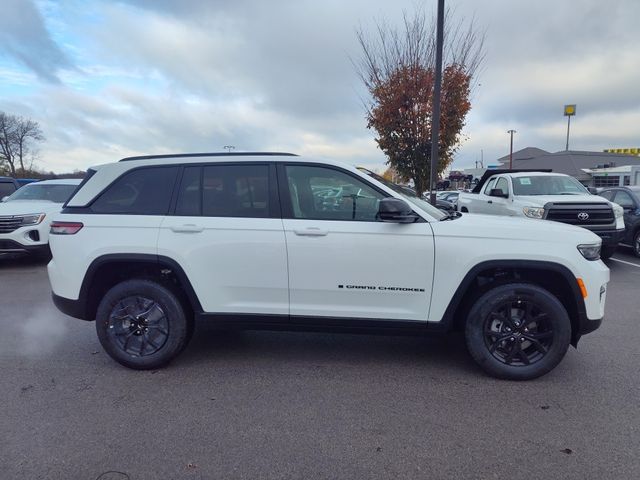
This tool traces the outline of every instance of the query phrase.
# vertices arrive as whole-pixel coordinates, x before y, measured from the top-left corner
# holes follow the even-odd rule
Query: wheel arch
[[[499,260],[482,262],[476,265],[469,271],[460,284],[449,303],[438,328],[444,330],[458,330],[463,329],[468,314],[475,300],[489,290],[498,286],[515,282],[523,282],[535,284],[549,291],[558,298],[567,310],[571,322],[572,334],[571,343],[575,348],[580,338],[582,325],[586,319],[586,308],[576,278],[568,268],[558,263],[541,261],[517,260]]]
[[[184,307],[188,308],[192,313],[202,311],[202,307],[190,281],[184,270],[178,262],[169,257],[150,254],[107,254],[94,259],[88,268],[82,283],[79,298],[83,304],[83,318],[87,320],[94,320],[99,302],[106,292],[117,283],[132,278],[145,278],[154,279],[173,290],[179,297]]]

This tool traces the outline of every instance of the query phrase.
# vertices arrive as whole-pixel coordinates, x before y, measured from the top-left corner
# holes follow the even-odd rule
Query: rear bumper
[[[63,313],[67,315],[78,319],[91,321],[94,318],[88,318],[86,304],[86,302],[79,300],[74,300],[65,298],[52,293],[52,299],[55,306]]]

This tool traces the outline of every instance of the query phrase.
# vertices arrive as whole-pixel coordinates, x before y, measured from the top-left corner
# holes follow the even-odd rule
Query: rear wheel
[[[154,369],[166,365],[186,347],[192,331],[192,319],[187,318],[180,302],[174,293],[162,285],[150,280],[135,279],[120,283],[109,290],[100,303],[97,311],[96,326],[98,337],[105,351],[115,360],[125,366],[135,369]]]
[[[571,335],[571,324],[566,310],[557,298],[545,289],[531,284],[511,284],[494,288],[480,297],[472,307],[469,313],[465,329],[466,342],[470,354],[482,369],[488,374],[502,379],[525,380],[536,378],[549,372],[562,360],[569,346]]]

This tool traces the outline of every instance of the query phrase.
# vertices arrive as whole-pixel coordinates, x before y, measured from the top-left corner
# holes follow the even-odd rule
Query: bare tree
[[[26,169],[24,164],[30,169],[37,151],[34,144],[44,140],[44,136],[38,122],[18,116],[4,113],[0,111],[0,167],[4,167],[12,176],[16,176],[18,169],[23,175]]]
[[[412,179],[419,194],[423,192],[429,181],[430,163],[432,107],[436,43],[436,23],[434,18],[428,19],[423,10],[419,9],[411,16],[404,14],[401,28],[394,28],[383,22],[378,22],[373,34],[366,34],[361,28],[356,32],[362,55],[354,64],[359,75],[370,95],[370,99],[364,101],[367,114],[368,128],[376,129],[378,146],[387,155],[388,163],[405,180]],[[438,171],[442,172],[453,161],[453,155],[461,143],[461,131],[465,123],[466,116],[471,107],[470,96],[476,76],[484,58],[484,35],[478,32],[473,21],[467,23],[463,18],[455,22],[451,11],[447,11],[445,18],[443,76]]]

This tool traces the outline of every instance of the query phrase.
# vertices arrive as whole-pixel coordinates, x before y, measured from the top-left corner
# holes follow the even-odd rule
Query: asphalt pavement
[[[571,348],[562,363],[549,375],[530,382],[499,381],[485,376],[470,360],[460,336],[422,338],[267,332],[219,333],[200,323],[188,349],[166,369],[137,373],[117,365],[101,350],[93,324],[59,314],[51,302],[45,266],[22,259],[0,258],[0,479],[85,479],[89,480],[186,479],[582,479],[640,479],[640,349],[640,289],[640,261],[624,249],[608,262],[612,276],[602,329],[583,337],[577,350]]]

